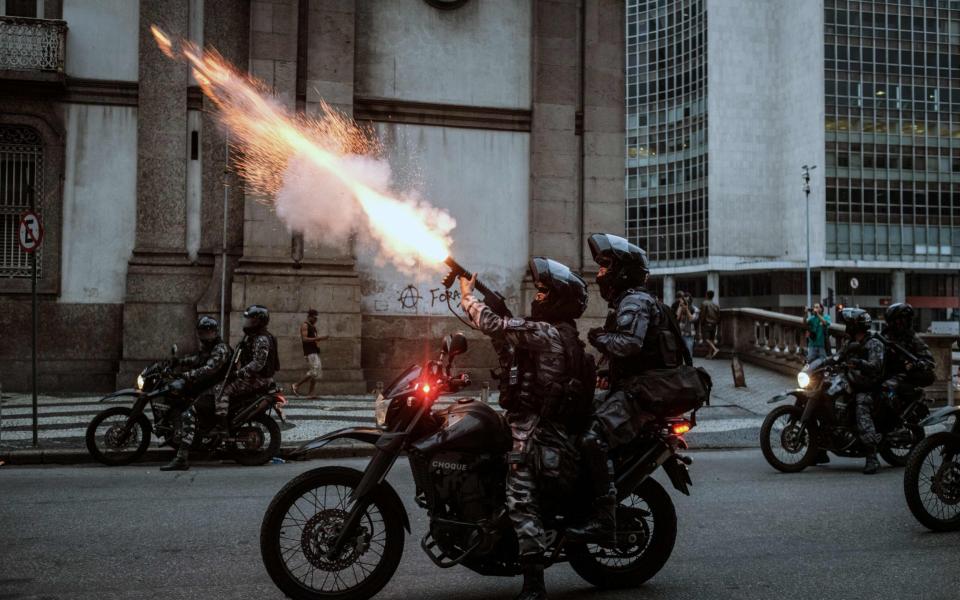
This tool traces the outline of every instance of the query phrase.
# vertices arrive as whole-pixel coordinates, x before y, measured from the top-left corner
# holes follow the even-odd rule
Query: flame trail
[[[335,188],[340,186],[362,211],[368,231],[379,241],[383,253],[397,266],[408,270],[420,260],[440,270],[451,246],[450,234],[456,223],[448,213],[408,197],[396,197],[388,191],[388,177],[381,157],[382,149],[370,129],[363,129],[350,119],[323,105],[324,115],[319,118],[294,116],[269,99],[261,83],[243,74],[211,48],[202,51],[193,43],[181,41],[176,48],[170,38],[154,25],[151,30],[160,49],[168,56],[188,62],[204,94],[216,104],[222,121],[233,133],[242,156],[234,162],[237,171],[253,190],[273,199],[283,192],[293,179],[293,168],[302,176],[304,163],[310,165],[302,188],[312,200],[323,195],[328,206],[318,207],[321,213],[332,207],[336,210],[315,216],[318,225],[333,214],[350,219],[356,213],[349,207],[331,206],[339,197]],[[303,226],[302,220],[284,213],[278,205],[278,213],[293,230]]]

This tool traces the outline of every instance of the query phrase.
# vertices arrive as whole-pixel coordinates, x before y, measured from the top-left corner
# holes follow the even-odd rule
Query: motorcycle
[[[407,454],[415,485],[415,504],[429,513],[429,527],[419,546],[439,569],[461,565],[484,576],[513,576],[520,573],[517,540],[505,507],[506,455],[511,447],[511,433],[503,417],[486,403],[462,397],[443,409],[433,407],[440,395],[454,393],[470,384],[468,377],[450,373],[455,357],[467,351],[467,341],[460,333],[445,337],[439,359],[410,366],[379,395],[375,403],[376,427],[347,428],[319,437],[295,451],[294,458],[306,459],[332,440],[353,439],[375,445],[376,451],[363,472],[343,467],[321,467],[298,475],[276,494],[263,517],[260,540],[262,560],[274,583],[289,597],[301,600],[322,598],[363,599],[372,597],[390,581],[400,562],[411,523],[400,497],[385,479],[401,453]],[[696,424],[693,418],[663,418],[651,427],[651,432],[615,453],[616,483],[619,494],[617,541],[606,544],[575,543],[564,539],[567,525],[582,522],[594,498],[584,480],[569,493],[542,494],[542,516],[548,539],[547,566],[567,561],[585,581],[602,588],[636,587],[657,573],[669,559],[676,537],[676,513],[669,494],[649,475],[662,466],[676,490],[688,495],[690,459],[677,452],[687,447],[681,435]]]
[[[934,434],[920,442],[909,456],[904,476],[904,491],[908,507],[916,519],[930,530],[940,532],[960,530],[960,407],[948,406],[937,410],[919,424],[924,427],[942,424],[952,418],[953,422],[948,430]]]
[[[110,466],[128,465],[143,456],[149,447],[152,436],[156,436],[161,446],[179,447],[182,434],[177,417],[182,409],[194,401],[171,385],[179,376],[174,367],[178,348],[175,344],[172,349],[173,359],[157,361],[147,366],[137,377],[136,388],[122,389],[104,397],[99,402],[105,402],[124,397],[133,397],[133,406],[117,406],[106,409],[97,414],[88,425],[85,436],[86,446],[91,455],[100,463]],[[197,430],[191,450],[218,454],[247,466],[262,465],[278,453],[281,443],[280,427],[269,414],[272,409],[280,416],[277,406],[285,402],[279,387],[275,385],[261,393],[231,402],[229,417],[229,435],[225,438],[207,436],[203,434],[213,428],[215,417],[212,411],[212,403],[197,402]],[[236,350],[231,361],[231,371],[240,355]],[[152,420],[147,415],[148,404]]]
[[[789,401],[793,396],[793,404],[775,407],[764,420],[760,432],[760,443],[763,456],[772,467],[783,472],[799,472],[816,462],[819,453],[825,450],[844,457],[865,457],[868,451],[859,438],[856,423],[854,395],[843,356],[851,350],[852,346],[843,353],[815,360],[804,367],[797,375],[799,388],[774,397],[767,404]],[[924,438],[924,430],[920,423],[929,413],[922,389],[910,397],[889,398],[877,404],[893,404],[874,411],[874,420],[877,430],[883,437],[878,449],[880,455],[890,466],[904,466],[912,448]]]

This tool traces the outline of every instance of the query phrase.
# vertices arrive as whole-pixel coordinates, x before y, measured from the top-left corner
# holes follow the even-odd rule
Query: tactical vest
[[[576,328],[567,322],[555,325],[562,339],[564,354],[564,367],[561,375],[548,382],[541,382],[538,370],[538,353],[519,347],[512,352],[512,365],[502,365],[500,376],[500,406],[509,411],[523,411],[540,414],[544,418],[574,429],[581,427],[586,423],[591,413],[596,380],[596,367],[593,357],[585,352],[583,343],[579,338]]]
[[[651,369],[675,368],[685,363],[686,348],[682,340],[679,325],[669,309],[663,303],[656,301],[654,308],[655,313],[651,315],[645,335],[640,353],[626,358],[610,357],[610,374],[611,384],[615,386],[623,379],[641,374]],[[648,294],[644,288],[629,289],[616,300],[617,309],[611,310],[608,314],[604,329],[609,332],[618,332],[617,318],[620,306],[626,296],[639,293]]]
[[[253,359],[254,340],[258,336],[263,335],[269,338],[270,348],[268,356],[264,366],[261,371],[252,375],[261,378],[270,378],[280,369],[277,343],[276,338],[268,331],[264,331],[254,336],[250,336],[241,349],[240,358],[240,365],[249,364]]]

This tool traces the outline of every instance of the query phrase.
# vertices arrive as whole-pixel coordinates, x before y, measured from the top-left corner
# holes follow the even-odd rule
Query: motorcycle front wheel
[[[800,419],[803,411],[799,407],[791,405],[782,405],[773,409],[764,420],[760,432],[760,444],[763,456],[771,466],[782,472],[793,473],[802,471],[814,461],[816,454],[812,442],[812,433],[809,427],[800,432]]]
[[[601,545],[585,543],[567,543],[566,548],[570,564],[574,571],[592,585],[606,589],[629,588],[639,586],[659,572],[669,559],[676,539],[677,519],[674,506],[669,495],[655,479],[647,478],[629,495],[622,499],[617,509],[617,544]]]
[[[349,496],[359,484],[363,474],[357,470],[338,467],[325,467],[306,472],[295,478],[277,493],[267,510],[261,528],[260,543],[262,559],[267,571],[276,585],[289,597],[298,600],[334,599],[339,600],[366,600],[380,591],[392,577],[401,560],[404,543],[404,510],[382,484],[370,494],[359,523],[341,553],[335,557],[328,555],[353,505]]]
[[[117,466],[129,464],[142,457],[149,447],[152,429],[149,419],[142,413],[136,417],[129,431],[124,433],[125,426],[133,411],[128,407],[112,407],[97,414],[88,425],[85,435],[86,447],[95,460],[109,466]]]
[[[919,443],[909,457],[904,475],[904,492],[909,509],[916,519],[930,530],[940,532],[960,530],[960,435],[949,432],[942,432],[933,435]]]

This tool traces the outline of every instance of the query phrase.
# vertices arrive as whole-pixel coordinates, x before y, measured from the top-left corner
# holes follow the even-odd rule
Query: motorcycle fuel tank
[[[504,421],[496,411],[485,403],[469,399],[461,399],[449,407],[437,412],[436,416],[442,420],[441,429],[415,442],[412,447],[427,456],[438,452],[455,451],[478,453],[498,453],[508,451],[511,445],[510,433]]]

